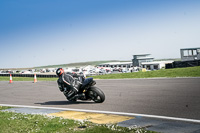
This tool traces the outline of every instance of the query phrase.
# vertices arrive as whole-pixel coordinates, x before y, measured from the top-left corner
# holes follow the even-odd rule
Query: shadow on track
[[[75,101],[77,102],[69,101],[47,101],[49,102],[39,103],[35,103],[33,104],[47,105],[65,105],[78,104],[95,104],[97,103],[90,101],[92,102],[86,101]]]

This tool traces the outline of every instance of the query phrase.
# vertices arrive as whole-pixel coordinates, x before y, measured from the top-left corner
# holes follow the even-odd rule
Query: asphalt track
[[[153,115],[173,117],[191,119],[200,120],[200,78],[159,78],[157,79],[133,79],[111,80],[97,80],[97,86],[106,94],[106,99],[104,103],[98,104],[90,101],[86,101],[70,102],[66,100],[64,96],[59,90],[57,86],[56,82],[39,82],[35,83],[28,81],[21,82],[21,81],[14,82],[10,84],[6,81],[0,81],[0,104],[25,105],[29,106],[52,107],[62,108],[83,109],[90,110],[109,111],[118,112],[135,113]]]

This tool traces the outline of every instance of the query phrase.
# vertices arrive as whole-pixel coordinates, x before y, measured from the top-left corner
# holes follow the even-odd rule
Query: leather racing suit
[[[58,86],[61,92],[63,92],[64,90],[64,93],[67,98],[68,100],[72,100],[75,95],[79,92],[79,89],[81,85],[85,78],[83,77],[85,76],[75,74],[67,73],[62,73],[64,74],[60,75],[58,81],[57,79]],[[69,92],[67,93],[65,93],[65,92]]]

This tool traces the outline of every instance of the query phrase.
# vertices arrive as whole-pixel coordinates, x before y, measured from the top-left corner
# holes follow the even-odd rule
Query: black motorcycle
[[[89,78],[85,80],[83,84],[84,85],[79,86],[79,90],[78,94],[73,97],[73,98],[67,100],[71,101],[84,100],[92,100],[97,103],[101,103],[104,102],[105,98],[105,95],[102,90],[101,90],[97,87],[95,86],[96,82],[92,79],[94,78]],[[66,95],[69,91],[67,90],[63,92],[65,96],[66,96]]]

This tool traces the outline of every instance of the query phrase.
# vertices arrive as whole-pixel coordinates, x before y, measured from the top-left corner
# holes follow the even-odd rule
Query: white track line
[[[63,108],[47,107],[34,106],[18,105],[4,104],[0,104],[0,106],[16,107],[29,108],[47,109],[61,110],[72,111],[88,112],[95,113],[113,114],[117,115],[121,115],[136,116],[144,117],[153,118],[163,119],[170,120],[182,121],[189,122],[200,123],[200,120],[192,119],[180,118],[172,117],[162,116],[154,115],[142,114],[132,113],[118,112],[106,111],[90,110],[79,109]]]

